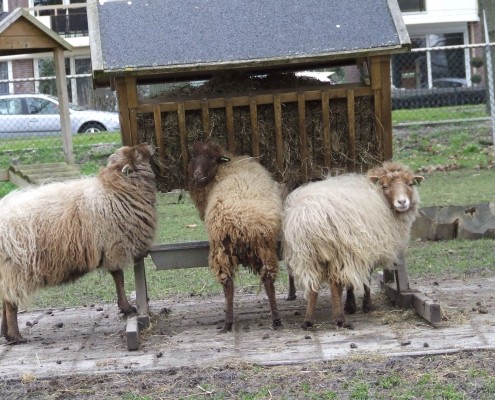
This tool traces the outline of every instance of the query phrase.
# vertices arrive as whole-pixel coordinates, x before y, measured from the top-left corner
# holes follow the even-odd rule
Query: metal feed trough
[[[219,0],[209,3],[201,0],[168,1],[158,0],[136,1],[104,1],[90,0],[87,5],[92,55],[94,86],[109,86],[117,91],[123,145],[133,145],[147,141],[157,144],[162,168],[159,186],[162,191],[185,187],[189,147],[196,140],[214,138],[234,153],[254,155],[281,182],[304,182],[320,177],[324,173],[363,171],[375,163],[392,158],[392,133],[390,59],[392,54],[408,51],[411,44],[396,0],[351,0],[347,2],[322,0],[312,1],[312,7],[298,0],[279,0],[265,1]],[[326,71],[337,70],[355,78],[340,84],[302,84],[288,80],[255,91],[250,85],[218,92],[215,78],[219,75],[269,77],[279,74],[289,74],[316,69]],[[409,289],[406,267],[403,262],[394,274],[384,274],[384,289],[397,304],[414,309],[433,324],[439,321],[439,305]],[[207,264],[208,242],[158,244],[149,252],[158,269],[184,268]],[[148,301],[143,261],[135,265],[138,319],[130,319],[128,326],[128,348],[138,348],[138,320],[144,326],[148,324]],[[156,84],[207,81],[214,91],[150,95]]]

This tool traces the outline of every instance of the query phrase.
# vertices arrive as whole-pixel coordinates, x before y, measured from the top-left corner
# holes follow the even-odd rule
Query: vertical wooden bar
[[[402,292],[410,290],[408,275],[406,267],[405,254],[404,250],[401,250],[398,255],[397,264],[397,269],[395,270],[397,287],[398,292]]]
[[[163,169],[162,165],[164,165],[165,159],[165,152],[163,136],[162,125],[162,120],[160,107],[158,104],[153,107],[154,120],[155,128],[155,140],[160,160],[160,174],[163,174]]]
[[[379,153],[379,157],[380,161],[384,161],[384,130],[382,114],[382,98],[381,93],[382,87],[381,62],[380,56],[376,56],[371,58],[371,87],[373,91],[374,101],[375,123],[375,127],[378,144]],[[390,86],[390,81],[386,83]]]
[[[255,97],[251,97],[249,102],[250,106],[250,116],[252,139],[252,153],[254,157],[260,157],[259,134],[258,120],[257,111],[257,103]]]
[[[53,50],[54,56],[54,64],[56,72],[56,82],[57,94],[59,102],[61,129],[63,149],[65,160],[68,164],[74,164],[74,159],[71,123],[70,118],[68,93],[66,79],[64,53],[62,47],[58,47]]]
[[[148,326],[149,322],[149,308],[148,299],[146,278],[144,260],[139,260],[134,266],[134,271],[136,290],[136,301],[137,311],[139,315],[138,320],[142,326],[140,328]]]
[[[116,78],[115,81],[119,114],[121,133],[121,137],[123,145],[128,146],[132,146],[132,140],[130,123],[129,112],[129,108],[127,92],[127,87],[124,78]]]
[[[232,99],[228,98],[225,100],[226,112],[226,117],[227,139],[227,144],[228,150],[235,153],[235,142],[234,123],[234,119],[233,104]]]
[[[330,170],[332,166],[331,163],[331,147],[330,124],[330,117],[329,98],[329,94],[327,90],[323,90],[322,93],[322,113],[323,135],[323,140],[324,162],[324,166]]]
[[[276,154],[277,165],[280,173],[284,172],[284,148],[283,144],[282,121],[282,113],[281,100],[279,95],[274,95],[274,110],[275,132]]]
[[[348,164],[347,169],[351,172],[356,172],[356,138],[355,115],[355,101],[354,90],[347,90],[347,103],[348,125]]]
[[[184,179],[187,179],[188,167],[188,161],[187,138],[186,124],[185,113],[185,106],[183,102],[179,102],[178,105],[178,111],[177,109],[178,116],[179,130],[181,153],[182,159],[182,163],[183,175]]]
[[[381,90],[382,116],[383,136],[383,154],[384,160],[391,160],[393,155],[392,132],[392,114],[391,91],[391,60],[390,56],[381,56],[381,69],[380,67],[382,85]]]
[[[297,94],[298,110],[298,122],[299,138],[300,150],[301,164],[304,180],[306,183],[309,179],[309,173],[308,169],[309,165],[309,160],[307,139],[306,122],[306,111],[305,96],[304,92],[300,92]]]
[[[201,105],[202,121],[204,134],[203,139],[205,139],[212,135],[211,134],[211,129],[210,120],[209,107],[208,100],[203,100],[202,102],[201,100]]]
[[[127,96],[129,111],[130,132],[131,136],[131,145],[133,146],[138,144],[137,125],[137,116],[136,109],[138,106],[138,99],[136,78],[132,77],[125,77]]]

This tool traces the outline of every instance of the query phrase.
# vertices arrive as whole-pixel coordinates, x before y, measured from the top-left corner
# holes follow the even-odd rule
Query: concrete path
[[[301,299],[291,302],[285,301],[282,295],[278,296],[279,308],[284,325],[283,329],[275,331],[270,328],[269,309],[265,294],[235,294],[235,328],[232,333],[220,334],[217,329],[223,317],[223,296],[202,296],[167,299],[150,303],[153,314],[151,326],[141,333],[139,350],[128,352],[125,337],[125,320],[117,316],[117,306],[107,304],[88,307],[32,311],[20,314],[19,319],[22,334],[30,341],[26,344],[9,346],[2,337],[0,344],[0,379],[11,378],[24,379],[83,374],[159,370],[168,370],[184,366],[202,367],[232,363],[287,364],[328,360],[356,355],[373,357],[377,355],[395,356],[419,354],[435,354],[477,349],[495,349],[495,278],[484,279],[432,282],[411,281],[411,286],[424,292],[441,303],[444,321],[435,329],[411,312],[392,308],[374,286],[373,297],[378,310],[366,316],[360,312],[348,318],[355,330],[337,329],[331,322],[328,292],[320,295],[316,330],[307,332],[300,328],[305,309],[305,302]]]

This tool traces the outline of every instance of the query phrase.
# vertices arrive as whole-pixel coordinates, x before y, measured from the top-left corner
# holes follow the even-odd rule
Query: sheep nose
[[[407,199],[399,199],[398,202],[400,205],[405,205],[407,201]]]

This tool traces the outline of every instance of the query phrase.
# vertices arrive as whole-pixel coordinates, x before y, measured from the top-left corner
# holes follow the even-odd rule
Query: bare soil
[[[265,328],[269,319],[263,311],[266,304],[252,301],[248,308],[243,304],[237,304],[239,318],[235,333],[227,334],[230,341],[244,340],[269,353],[283,352],[291,339],[295,338],[294,350],[299,360],[288,357],[283,365],[260,364],[243,361],[233,356],[226,362],[211,363],[212,350],[206,347],[198,351],[198,343],[193,343],[199,331],[221,346],[225,336],[217,333],[215,325],[221,325],[221,296],[179,298],[165,303],[173,312],[167,313],[156,309],[151,328],[142,334],[142,346],[148,354],[165,358],[173,354],[187,361],[152,371],[139,371],[139,367],[129,368],[129,372],[103,372],[87,375],[56,376],[42,379],[26,374],[20,379],[0,381],[0,399],[284,399],[495,399],[495,349],[491,335],[489,344],[466,350],[462,343],[474,342],[469,330],[483,325],[484,332],[492,332],[495,325],[495,300],[493,294],[494,278],[473,279],[414,280],[410,283],[441,303],[444,319],[439,329],[428,329],[424,337],[426,323],[410,311],[396,310],[373,285],[373,298],[378,310],[364,316],[361,312],[349,318],[355,323],[356,331],[340,333],[329,323],[330,311],[325,299],[320,300],[317,318],[322,324],[315,332],[301,330],[300,324],[304,310],[303,299],[278,305],[283,310],[284,330],[276,333]],[[330,347],[344,346],[346,351],[357,347],[356,352],[344,357],[336,357],[326,361],[301,361],[301,353],[335,334],[345,339],[330,343]],[[403,354],[388,354],[385,331],[391,328],[405,338],[400,344],[404,349]],[[433,352],[439,341],[456,342],[457,351]],[[360,352],[369,341],[379,348],[377,352]],[[454,336],[449,336],[449,328],[468,327]],[[368,337],[366,330],[371,327],[379,336]],[[407,353],[406,348],[419,347],[419,351]],[[366,336],[365,341],[359,341],[360,335]],[[169,353],[176,345],[175,353]]]

